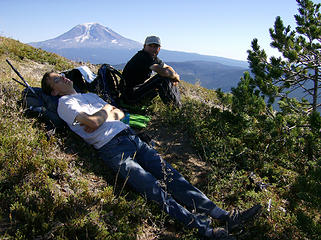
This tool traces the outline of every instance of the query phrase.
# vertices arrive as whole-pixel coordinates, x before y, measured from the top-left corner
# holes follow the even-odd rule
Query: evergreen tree
[[[321,105],[320,101],[321,75],[321,19],[320,8],[321,4],[316,4],[309,0],[296,0],[299,6],[298,10],[299,14],[295,15],[296,23],[297,24],[296,31],[291,31],[291,26],[285,27],[280,17],[276,17],[274,28],[270,28],[270,34],[272,39],[271,46],[278,49],[282,56],[280,57],[271,57],[268,62],[266,52],[260,49],[257,38],[252,41],[252,50],[248,51],[248,58],[251,70],[254,75],[254,84],[264,96],[268,96],[269,104],[273,103],[278,96],[286,106],[300,112],[307,113],[316,112]],[[306,100],[302,99],[298,102],[290,98],[289,94],[295,91],[305,92]]]

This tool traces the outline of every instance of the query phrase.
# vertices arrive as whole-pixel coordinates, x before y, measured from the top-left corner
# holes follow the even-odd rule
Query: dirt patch
[[[175,168],[179,170],[184,177],[189,180],[192,184],[196,185],[200,185],[206,182],[206,177],[210,170],[210,166],[204,161],[201,158],[192,146],[192,144],[187,132],[176,128],[165,125],[163,122],[156,119],[152,119],[149,125],[145,131],[152,137],[154,144],[155,148],[167,162],[171,163]]]
[[[207,177],[211,167],[203,160],[201,158],[193,147],[187,132],[173,127],[169,126],[155,116],[154,116],[147,127],[143,131],[149,135],[153,139],[154,147],[167,162],[168,162],[176,169],[190,182],[195,186],[199,188],[206,187],[207,183]],[[165,223],[166,227],[154,226],[150,225],[150,223],[145,222],[142,226],[141,232],[137,236],[136,240],[160,240],[167,239],[175,240],[180,239],[180,229],[176,229],[175,225],[170,224],[167,222]]]

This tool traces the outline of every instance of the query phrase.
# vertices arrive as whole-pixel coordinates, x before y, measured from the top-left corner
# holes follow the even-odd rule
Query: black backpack
[[[99,68],[96,79],[88,85],[88,90],[91,92],[97,93],[103,99],[107,102],[115,106],[118,106],[125,88],[125,82],[120,72],[110,65],[108,64],[104,64]]]
[[[80,93],[84,93],[88,91],[89,85],[90,84],[86,82],[82,74],[79,70],[75,68],[76,69],[67,70],[62,72],[65,76],[67,78],[73,81],[73,86],[76,91]]]
[[[51,96],[44,94],[41,88],[35,87],[26,87],[22,92],[22,100],[21,98],[22,105],[25,110],[26,115],[32,117],[37,117],[46,124],[47,130],[56,129],[62,129],[66,127],[66,123],[60,118],[57,112],[58,100],[59,98],[55,96]]]

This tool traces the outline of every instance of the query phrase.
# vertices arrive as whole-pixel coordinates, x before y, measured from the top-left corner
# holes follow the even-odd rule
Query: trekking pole
[[[14,78],[11,79],[13,80],[25,87],[26,87],[28,86]]]
[[[23,82],[18,81],[17,79],[13,78],[11,79],[20,84],[29,90],[38,98],[41,103],[43,103],[43,101],[42,99],[34,90],[28,83],[21,75],[13,66],[7,58],[6,61],[14,71],[22,80]],[[29,109],[33,111],[35,111],[39,113],[42,113],[43,109],[42,107],[36,107],[30,106]]]
[[[38,95],[34,90],[28,83],[21,75],[13,66],[7,58],[6,61],[14,71],[22,80],[28,89],[36,96],[40,99],[41,99]],[[13,80],[23,85],[22,83],[17,80],[13,78]]]

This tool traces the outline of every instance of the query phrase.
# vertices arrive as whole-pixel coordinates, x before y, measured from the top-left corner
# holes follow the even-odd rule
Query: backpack
[[[87,92],[88,88],[88,82],[84,79],[83,75],[79,69],[77,68],[73,68],[75,69],[68,70],[61,72],[61,73],[65,75],[65,77],[73,81],[73,86],[76,91],[80,93],[84,93]]]
[[[42,89],[37,87],[26,87],[22,92],[22,100],[21,98],[22,105],[25,110],[25,115],[32,117],[36,117],[43,121],[46,125],[48,131],[55,128],[59,129],[63,129],[66,125],[66,124],[59,116],[57,112],[58,101],[58,97],[54,96],[50,96],[43,93]]]
[[[125,82],[120,72],[110,65],[108,64],[104,64],[99,68],[96,79],[88,85],[88,90],[97,94],[103,99],[107,102],[115,106],[118,106],[125,88]]]

